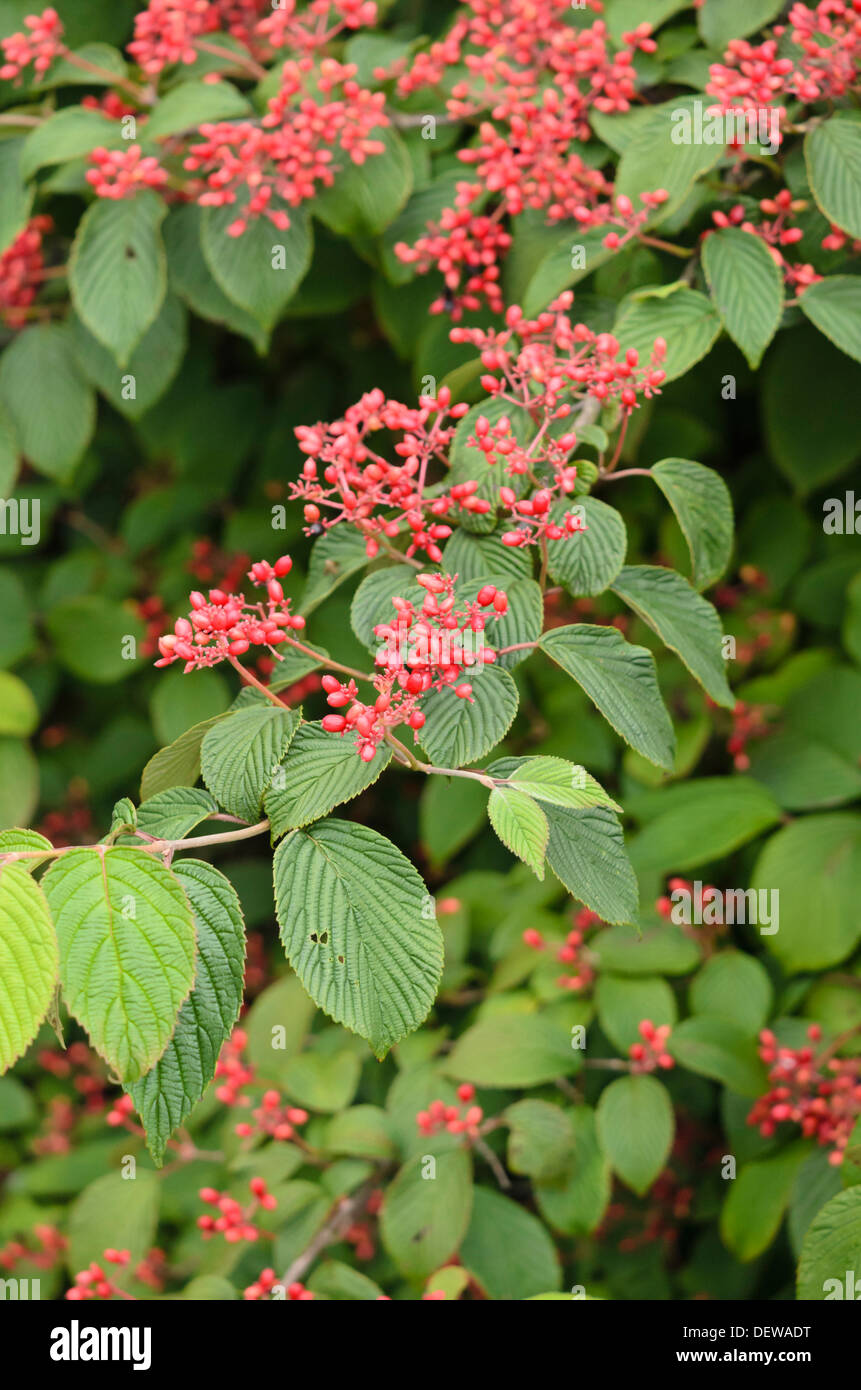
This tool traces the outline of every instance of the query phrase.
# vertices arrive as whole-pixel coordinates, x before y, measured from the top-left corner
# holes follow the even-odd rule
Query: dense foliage
[[[67,0],[36,14],[25,0],[0,0],[0,1210],[1,1274],[69,1299],[852,1298],[861,1273],[861,670],[861,570],[851,478],[861,423],[861,2],[751,0],[468,0],[467,4],[358,0]]]

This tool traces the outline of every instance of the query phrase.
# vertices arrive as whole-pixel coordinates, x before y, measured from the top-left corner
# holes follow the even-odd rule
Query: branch
[[[306,1248],[290,1265],[285,1272],[281,1281],[285,1287],[300,1281],[320,1253],[329,1246],[339,1242],[364,1207],[371,1192],[378,1182],[378,1175],[374,1175],[351,1195],[340,1198],[324,1224]]]
[[[154,839],[150,843],[136,847],[142,852],[171,853],[184,848],[199,848],[217,844],[247,839],[266,832],[270,827],[270,820],[266,819],[253,825],[243,825],[236,829],[209,835],[182,839]],[[56,848],[27,851],[14,851],[0,855],[0,868],[8,863],[24,860],[57,858],[74,851],[84,849],[97,850],[103,854],[109,846],[101,843],[86,845],[72,845]]]

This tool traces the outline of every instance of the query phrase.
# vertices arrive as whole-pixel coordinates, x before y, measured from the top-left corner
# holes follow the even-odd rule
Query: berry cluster
[[[555,949],[556,960],[567,967],[567,973],[557,977],[556,984],[561,988],[578,993],[590,988],[596,978],[595,958],[585,945],[585,930],[600,923],[600,919],[587,908],[583,908],[576,915],[574,928],[568,933],[564,944]],[[548,944],[534,927],[524,931],[522,939],[526,945],[536,950],[544,950]]]
[[[861,1057],[839,1059],[833,1056],[834,1046],[825,1049],[817,1056],[813,1047],[806,1045],[796,1049],[780,1045],[772,1031],[763,1029],[759,1037],[759,1056],[769,1068],[769,1079],[775,1084],[769,1092],[758,1099],[748,1115],[748,1124],[757,1127],[763,1136],[770,1137],[781,1123],[800,1124],[803,1137],[814,1137],[819,1145],[830,1148],[829,1162],[836,1166],[841,1164],[854,1126],[861,1113]],[[821,1028],[814,1023],[807,1030],[809,1043],[821,1042]]]
[[[244,1300],[253,1301],[260,1300],[270,1295],[273,1289],[279,1282],[275,1271],[271,1267],[263,1270],[255,1282],[244,1289],[243,1296]],[[299,1282],[293,1282],[285,1289],[285,1298],[289,1301],[308,1301],[313,1300],[314,1294]]]
[[[337,421],[296,428],[299,449],[307,456],[299,481],[291,484],[291,497],[303,500],[307,534],[318,535],[338,522],[349,521],[365,536],[367,554],[372,558],[406,526],[411,533],[407,556],[422,550],[436,563],[443,557],[438,543],[452,533],[443,520],[453,502],[444,495],[430,500],[424,495],[430,463],[447,463],[446,454],[458,421],[469,409],[466,405],[451,406],[451,392],[444,386],[435,398],[422,396],[416,409],[387,398],[379,388],[369,391]],[[384,430],[397,436],[392,450],[401,462],[391,463],[372,444],[372,437]],[[479,510],[466,494],[453,500],[468,511]]]
[[[0,67],[0,79],[19,82],[22,71],[32,63],[36,80],[40,80],[55,59],[66,51],[62,39],[64,28],[56,9],[46,8],[40,15],[26,15],[23,20],[27,32],[19,31],[0,41],[0,45],[5,61]]]
[[[110,151],[102,147],[92,150],[89,157],[93,167],[88,170],[85,177],[98,197],[113,200],[118,200],[134,196],[142,188],[161,189],[167,184],[168,174],[153,155],[143,155],[140,145],[134,144],[124,151]]]
[[[373,93],[354,82],[356,68],[325,57],[316,70],[310,57],[284,63],[279,92],[269,100],[267,113],[258,124],[249,121],[205,123],[198,129],[202,139],[191,146],[183,167],[201,178],[197,201],[203,206],[239,206],[239,214],[227,229],[229,235],[241,236],[250,221],[264,214],[278,230],[286,230],[291,224],[285,205],[294,208],[313,196],[319,186],[331,187],[338,166],[333,163],[333,150],[338,147],[356,166],[385,150],[385,144],[370,133],[389,124],[382,93]]]
[[[418,1112],[416,1119],[417,1125],[423,1134],[428,1135],[444,1130],[452,1134],[465,1134],[470,1138],[477,1138],[480,1134],[480,1126],[484,1116],[482,1108],[471,1103],[474,1099],[475,1089],[471,1083],[463,1083],[458,1088],[457,1093],[462,1105],[447,1105],[442,1099],[432,1101],[427,1110]]]
[[[455,201],[412,247],[402,243],[395,248],[398,257],[425,273],[434,267],[442,273],[445,292],[433,303],[432,312],[449,311],[456,320],[485,301],[494,312],[501,310],[500,262],[512,242],[500,220],[528,209],[543,213],[550,224],[572,217],[578,208],[591,207],[612,189],[600,171],[590,168],[575,145],[590,138],[589,109],[607,113],[627,111],[635,94],[633,61],[636,50],[655,51],[648,23],[622,36],[622,46],[614,52],[603,20],[581,29],[568,24],[569,0],[539,0],[526,8],[517,0],[503,0],[491,6],[471,0],[460,7],[445,37],[425,51],[374,74],[380,80],[396,75],[402,97],[426,88],[447,89],[448,118],[459,121],[490,112],[480,123],[477,141],[458,153],[462,162],[475,167],[476,181],[458,183]],[[488,194],[495,204],[487,211]]]
[[[649,1019],[643,1019],[637,1027],[642,1041],[634,1043],[629,1047],[630,1069],[633,1074],[653,1072],[657,1069],[668,1070],[673,1068],[675,1064],[674,1058],[666,1051],[666,1044],[672,1031],[670,1025],[655,1026]]]
[[[20,1260],[41,1269],[50,1269],[61,1259],[68,1244],[57,1228],[49,1224],[39,1223],[34,1226],[33,1235],[38,1243],[38,1248],[34,1249],[17,1240],[10,1240],[0,1247],[0,1269],[12,1271]]]
[[[214,1216],[207,1213],[198,1217],[197,1224],[205,1240],[220,1233],[228,1243],[235,1244],[243,1241],[253,1243],[265,1234],[252,1219],[260,1209],[271,1211],[277,1207],[277,1199],[268,1190],[265,1180],[260,1176],[250,1179],[251,1201],[244,1206],[234,1198],[211,1187],[200,1188],[199,1197],[204,1203],[217,1209],[219,1216]]]
[[[23,229],[0,256],[0,320],[11,328],[19,327],[27,320],[27,312],[34,301],[43,276],[43,262],[42,243],[44,234],[52,229],[53,223],[50,217],[42,215],[30,219]]]
[[[288,632],[305,627],[305,618],[290,614],[290,601],[285,601],[280,580],[289,573],[293,563],[289,556],[282,556],[272,565],[262,560],[252,565],[249,576],[255,586],[266,588],[266,603],[246,604],[244,594],[230,594],[218,589],[209,589],[208,598],[198,591],[190,593],[191,611],[188,618],[179,618],[174,625],[174,631],[160,638],[158,645],[161,656],[155,665],[162,668],[178,660],[185,661],[185,673],[243,655],[251,645],[261,645],[271,650],[289,639]]]
[[[92,1262],[87,1269],[74,1275],[74,1285],[65,1293],[65,1298],[70,1301],[92,1300],[96,1299],[107,1300],[115,1296],[131,1301],[134,1296],[121,1288],[116,1283],[100,1264]],[[104,1262],[122,1268],[129,1265],[131,1257],[129,1250],[119,1250],[108,1248],[103,1251]]]
[[[354,732],[359,757],[370,762],[389,729],[405,723],[416,732],[426,723],[418,702],[430,691],[451,688],[456,698],[473,700],[473,686],[461,678],[467,668],[495,662],[496,652],[481,639],[488,617],[497,620],[507,612],[508,600],[504,592],[491,585],[482,586],[475,599],[456,607],[455,576],[419,573],[415,583],[425,591],[421,608],[405,598],[392,598],[396,616],[391,622],[377,625],[374,630],[381,644],[374,661],[383,669],[373,678],[378,695],[372,706],[359,700],[355,681],[344,682],[327,675],[321,680],[329,705],[346,713],[324,716],[322,728],[341,735]]]
[[[280,1093],[276,1090],[270,1089],[264,1093],[260,1106],[254,1109],[252,1113],[255,1124],[245,1121],[236,1125],[235,1132],[241,1137],[250,1137],[254,1135],[267,1135],[277,1141],[288,1141],[296,1137],[296,1129],[307,1122],[309,1117],[306,1110],[285,1103]]]

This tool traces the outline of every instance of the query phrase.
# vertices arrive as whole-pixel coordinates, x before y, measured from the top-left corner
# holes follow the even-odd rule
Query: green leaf
[[[807,287],[799,299],[799,305],[806,317],[839,349],[861,363],[861,280],[854,276],[844,275],[834,275],[821,280]]]
[[[131,1258],[126,1269],[112,1267],[111,1276],[123,1288],[137,1267],[154,1245],[159,1211],[161,1187],[154,1173],[142,1168],[131,1181],[118,1172],[109,1172],[89,1184],[76,1198],[69,1210],[67,1264],[72,1277],[95,1261],[104,1266],[104,1250],[116,1242],[118,1230],[122,1232],[122,1248],[128,1250]]]
[[[451,687],[431,691],[422,701],[422,708],[427,721],[419,733],[420,743],[434,763],[446,767],[459,767],[483,757],[499,743],[511,726],[518,707],[517,689],[509,673],[493,665],[476,668],[470,682],[473,687],[472,698],[459,698]]]
[[[535,218],[528,212],[512,220],[513,242],[505,268],[506,284],[510,301],[520,303],[526,317],[535,317],[564,290],[576,284],[611,258],[612,252],[602,244],[607,231],[603,228],[585,229],[572,223],[548,227],[540,215]]]
[[[804,144],[804,153],[810,185],[817,203],[827,218],[855,238],[861,238],[861,127],[848,113],[838,112],[806,134]]]
[[[380,1220],[380,1233],[383,1245],[403,1275],[413,1281],[424,1279],[457,1251],[469,1224],[473,1198],[471,1157],[465,1149],[459,1148],[433,1156],[434,1168],[430,1173],[425,1159],[420,1154],[405,1164],[387,1190]]]
[[[333,1116],[326,1129],[323,1145],[329,1153],[380,1160],[389,1160],[395,1157],[395,1146],[392,1136],[390,1120],[385,1111],[373,1105],[363,1104],[348,1108]]]
[[[218,811],[218,804],[208,791],[200,788],[186,787],[171,787],[160,792],[142,803],[137,814],[137,829],[159,839],[183,839],[193,829]]]
[[[858,438],[861,431],[861,368],[807,323],[800,328],[781,333],[765,364],[761,403],[767,448],[772,459],[802,498],[847,470],[858,459]]]
[[[614,592],[645,621],[678,656],[715,702],[727,708],[734,707],[735,698],[727,683],[722,648],[722,635],[720,619],[714,607],[699,595],[682,576],[667,568],[645,566],[625,566],[612,587]]]
[[[9,672],[0,671],[0,735],[12,735],[18,737],[28,737],[35,729],[39,722],[39,714],[35,699],[29,687],[18,677]]]
[[[699,590],[710,587],[724,572],[729,562],[733,543],[733,510],[729,490],[718,473],[696,462],[684,459],[667,458],[654,465],[651,475],[671,506],[687,542],[693,569],[692,583]]]
[[[158,314],[129,358],[126,373],[121,373],[115,358],[89,331],[75,314],[71,315],[69,325],[79,363],[88,380],[95,385],[117,410],[131,419],[139,419],[164,395],[180,368],[187,348],[187,316],[183,303],[173,295],[167,295]]]
[[[203,779],[211,792],[228,812],[252,823],[259,815],[264,795],[269,788],[299,726],[301,717],[298,711],[266,705],[261,707],[254,706],[235,711],[215,724],[205,733],[201,748],[201,764]]]
[[[115,200],[97,199],[82,218],[74,241],[69,264],[69,285],[76,312],[95,337],[113,354],[121,368],[127,365],[131,354],[159,313],[167,288],[166,257],[159,229],[167,210],[162,199],[146,189],[134,197]]]
[[[223,324],[252,341],[259,352],[265,352],[269,335],[252,315],[231,300],[217,284],[204,257],[201,241],[204,210],[195,204],[172,208],[165,222],[163,231],[168,261],[168,271],[171,286],[196,314],[208,320]]]
[[[505,546],[496,534],[474,534],[457,527],[444,549],[443,568],[463,582],[479,581],[483,584],[492,582],[503,588],[514,580],[532,577],[532,561],[527,548]]]
[[[507,1108],[504,1117],[509,1127],[507,1166],[513,1172],[528,1175],[536,1181],[545,1181],[560,1174],[566,1170],[574,1153],[575,1135],[570,1113],[561,1107],[542,1100],[524,1099]]]
[[[624,522],[618,511],[595,498],[585,497],[572,506],[568,501],[560,501],[554,509],[554,519],[559,521],[567,510],[583,517],[587,529],[564,539],[548,543],[548,573],[555,582],[563,585],[573,596],[594,596],[603,592],[618,575],[625,561],[627,545],[627,534]]]
[[[587,809],[596,806],[603,806],[620,813],[622,808],[613,801],[596,780],[589,775],[582,766],[573,764],[562,758],[539,756],[524,759],[511,774],[510,780],[538,801],[575,810]]]
[[[0,864],[0,1072],[4,1072],[26,1051],[39,1029],[56,987],[58,971],[57,944],[49,908],[42,890],[21,863]],[[3,844],[2,849],[9,853],[9,845]]]
[[[669,199],[650,215],[647,225],[653,225],[663,221],[683,203],[696,180],[715,165],[724,153],[720,146],[678,139],[685,133],[679,113],[692,114],[697,101],[702,106],[702,96],[687,96],[655,108],[638,126],[622,153],[617,170],[615,192],[630,197],[637,211],[641,211],[640,194],[663,188],[670,194]],[[670,332],[664,334],[670,344]]]
[[[166,747],[159,750],[147,763],[143,771],[140,791],[141,801],[147,801],[159,793],[174,787],[193,787],[200,775],[201,746],[206,732],[225,715],[216,715],[193,726]]]
[[[759,1058],[753,1033],[726,1019],[707,1016],[696,1016],[685,1020],[674,1029],[668,1042],[667,1049],[680,1065],[693,1072],[720,1082],[742,1096],[756,1097],[763,1093],[767,1086],[766,1072]]]
[[[461,1034],[444,1064],[445,1073],[460,1081],[468,1081],[483,1087],[523,1088],[545,1084],[579,1070],[582,1061],[580,1052],[571,1046],[571,1040],[562,1024],[537,1014],[506,1013],[481,1020]]]
[[[33,190],[25,185],[19,171],[20,156],[24,143],[24,138],[11,138],[0,142],[0,255],[5,251],[26,225],[32,207]]]
[[[675,926],[646,927],[639,937],[622,927],[616,927],[603,931],[590,942],[590,949],[595,951],[601,969],[617,973],[638,976],[644,974],[687,975],[696,968],[700,961],[700,951],[698,945]]]
[[[738,950],[720,950],[707,961],[691,983],[689,1001],[691,1012],[697,1015],[721,1018],[736,1024],[749,1034],[756,1033],[764,1027],[770,1015],[773,999],[773,988],[767,971],[755,957]]]
[[[313,246],[310,220],[305,209],[290,209],[290,228],[281,232],[264,216],[252,218],[241,236],[231,236],[227,230],[239,214],[237,204],[220,207],[210,207],[205,210],[201,226],[203,254],[218,285],[225,295],[258,322],[267,334],[273,329],[310,266]]]
[[[781,815],[779,807],[767,789],[749,777],[734,776],[697,779],[662,788],[654,793],[650,804],[656,812],[631,843],[631,854],[638,871],[677,871],[694,868],[721,858],[778,823]]]
[[[698,14],[698,25],[704,42],[711,48],[720,52],[724,51],[731,39],[744,37],[757,31],[772,21],[783,8],[782,0],[705,0]]]
[[[273,839],[325,816],[336,806],[357,796],[375,782],[390,761],[391,749],[380,746],[371,761],[363,762],[352,738],[328,732],[316,723],[303,723],[298,729],[275,783],[270,786],[264,797],[264,810],[271,822]]]
[[[161,1164],[170,1134],[185,1121],[213,1078],[221,1046],[229,1036],[238,1017],[244,993],[245,935],[240,902],[229,880],[210,864],[191,859],[176,864],[173,871],[191,905],[197,944],[194,987],[180,1009],[175,1030],[161,1058],[143,1078],[127,1088],[146,1130],[147,1144],[157,1164]]]
[[[782,272],[761,238],[737,228],[726,228],[709,233],[703,244],[703,265],[711,294],[728,334],[741,349],[752,369],[758,366],[779,325],[783,310],[784,293]]]
[[[492,1299],[510,1301],[527,1299],[540,1292],[560,1288],[562,1273],[558,1256],[551,1237],[539,1220],[515,1201],[493,1190],[475,1186],[471,1219],[460,1249],[460,1261]]]
[[[682,375],[708,354],[721,331],[721,320],[706,295],[682,285],[654,290],[636,291],[625,303],[612,331],[621,344],[621,353],[633,348],[639,352],[641,362],[648,363],[651,359],[655,337],[663,337],[667,343],[667,354],[660,367],[666,372],[666,380],[671,381]]]
[[[163,1053],[174,1029],[179,1009],[191,990],[194,978],[195,936],[191,908],[177,877],[150,854],[134,848],[81,849],[72,850],[51,865],[41,883],[55,920],[60,950],[60,975],[64,997],[71,1013],[87,1029],[93,1046],[123,1081],[133,1082],[148,1071]]]
[[[546,817],[536,801],[525,791],[508,786],[493,788],[488,803],[488,816],[497,836],[508,849],[530,867],[539,879],[544,878],[544,859],[549,837],[549,827]]]
[[[68,327],[55,324],[38,324],[18,333],[0,357],[0,401],[6,408],[15,428],[21,452],[38,471],[61,481],[68,480],[91,438],[95,424],[95,395],[77,365]],[[50,401],[50,409],[45,408],[46,401]]]
[[[609,1164],[598,1143],[594,1111],[584,1105],[577,1105],[568,1112],[574,1135],[574,1151],[563,1172],[552,1179],[534,1182],[534,1192],[539,1211],[551,1227],[565,1235],[582,1236],[592,1233],[602,1222],[611,1197],[612,1176]]]
[[[136,668],[136,662],[125,653],[132,650],[130,640],[136,643],[143,639],[144,629],[140,618],[120,604],[95,593],[65,600],[53,606],[45,618],[45,625],[53,641],[58,660],[79,679],[93,684],[112,684],[131,675]]]
[[[579,684],[596,707],[621,737],[651,762],[670,770],[673,765],[675,743],[672,725],[658,686],[654,660],[648,649],[628,643],[614,627],[578,624],[549,630],[540,639],[540,647]]]
[[[819,1300],[855,1297],[861,1277],[861,1185],[856,1185],[834,1196],[814,1218],[805,1237],[798,1267],[797,1296],[799,1300]],[[852,1294],[848,1283],[852,1279]]]
[[[547,808],[550,831],[547,861],[554,873],[572,894],[597,914],[604,922],[618,924],[635,923],[638,915],[638,890],[635,875],[625,849],[622,831],[615,816],[603,806],[580,812],[559,807]]]
[[[188,131],[195,131],[204,123],[224,121],[245,116],[251,112],[249,103],[232,84],[225,82],[184,81],[160,98],[148,118],[145,131],[148,140]]]
[[[87,154],[97,147],[115,149],[123,144],[121,123],[106,116],[102,112],[73,104],[58,111],[33,130],[24,143],[20,159],[20,171],[23,178],[28,179],[42,167],[63,163]]]
[[[416,572],[411,566],[396,564],[381,568],[366,576],[359,584],[352,599],[350,611],[351,625],[359,641],[368,649],[376,650],[380,643],[374,632],[375,627],[391,621],[396,613],[391,601],[395,596],[420,598],[422,591],[415,581]]]
[[[301,612],[307,616],[344,581],[368,563],[365,539],[355,527],[338,525],[329,529],[312,547],[307,578],[300,605]]]
[[[287,957],[308,992],[325,1013],[369,1041],[376,1055],[382,1058],[393,1044],[420,1025],[431,1008],[442,971],[442,938],[426,888],[408,860],[385,837],[362,825],[330,819],[306,831],[295,830],[277,848],[274,864],[276,910]]]
[[[12,827],[31,818],[36,809],[39,798],[39,764],[28,743],[18,738],[0,736],[0,829]]]
[[[596,986],[595,997],[601,1027],[611,1041],[620,1051],[627,1052],[631,1045],[640,1041],[639,1023],[646,1018],[657,1026],[674,1025],[677,1017],[675,997],[666,981],[656,976],[625,977],[602,973]]]
[[[378,234],[391,224],[402,210],[412,192],[413,172],[408,152],[403,140],[395,129],[380,127],[372,131],[372,138],[384,142],[384,153],[367,156],[364,164],[356,165],[346,155],[331,188],[322,188],[314,198],[314,214],[336,234],[346,237],[366,237]]]
[[[767,842],[754,867],[750,885],[755,889],[779,894],[780,918],[778,931],[764,938],[767,947],[790,973],[829,968],[848,958],[861,940],[861,926],[856,907],[861,887],[861,816],[847,812],[807,816],[784,827]]]
[[[478,833],[486,823],[488,788],[473,779],[459,779],[455,782],[438,776],[428,776],[425,781],[419,804],[419,825],[421,844],[431,863],[436,868],[445,863]]]
[[[53,847],[50,841],[38,832],[28,829],[14,828],[0,831],[0,859],[6,854],[22,851],[45,850],[46,856],[52,853]],[[39,865],[40,861],[36,859],[18,861],[20,867],[25,868],[28,873],[32,873]]]
[[[641,1074],[618,1078],[603,1090],[596,1111],[596,1123],[599,1142],[614,1171],[624,1183],[640,1196],[646,1193],[665,1166],[673,1142],[675,1123],[672,1105],[665,1087],[652,1076]]]
[[[313,1292],[327,1299],[337,1301],[377,1301],[383,1294],[383,1290],[363,1273],[349,1265],[336,1260],[328,1259],[317,1265],[306,1286]]]
[[[771,1245],[779,1230],[788,1206],[798,1171],[809,1151],[805,1143],[794,1143],[779,1154],[744,1165],[736,1178],[727,1184],[729,1191],[720,1214],[720,1232],[723,1242],[736,1258],[744,1262],[753,1260]]]
[[[355,1051],[343,1050],[330,1055],[308,1051],[296,1055],[287,1062],[284,1072],[284,1085],[291,1098],[306,1108],[326,1113],[334,1113],[342,1110],[351,1103],[359,1083],[362,1059]]]

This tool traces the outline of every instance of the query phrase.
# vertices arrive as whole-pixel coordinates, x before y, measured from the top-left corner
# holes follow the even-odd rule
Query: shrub
[[[838,1298],[861,1273],[861,1016],[859,1012],[861,585],[853,492],[832,496],[857,457],[861,240],[858,5],[552,1],[412,6],[356,0],[155,0],[29,10],[16,0],[0,13],[0,550],[0,1167],[0,1266],[69,1299],[227,1299]]]

